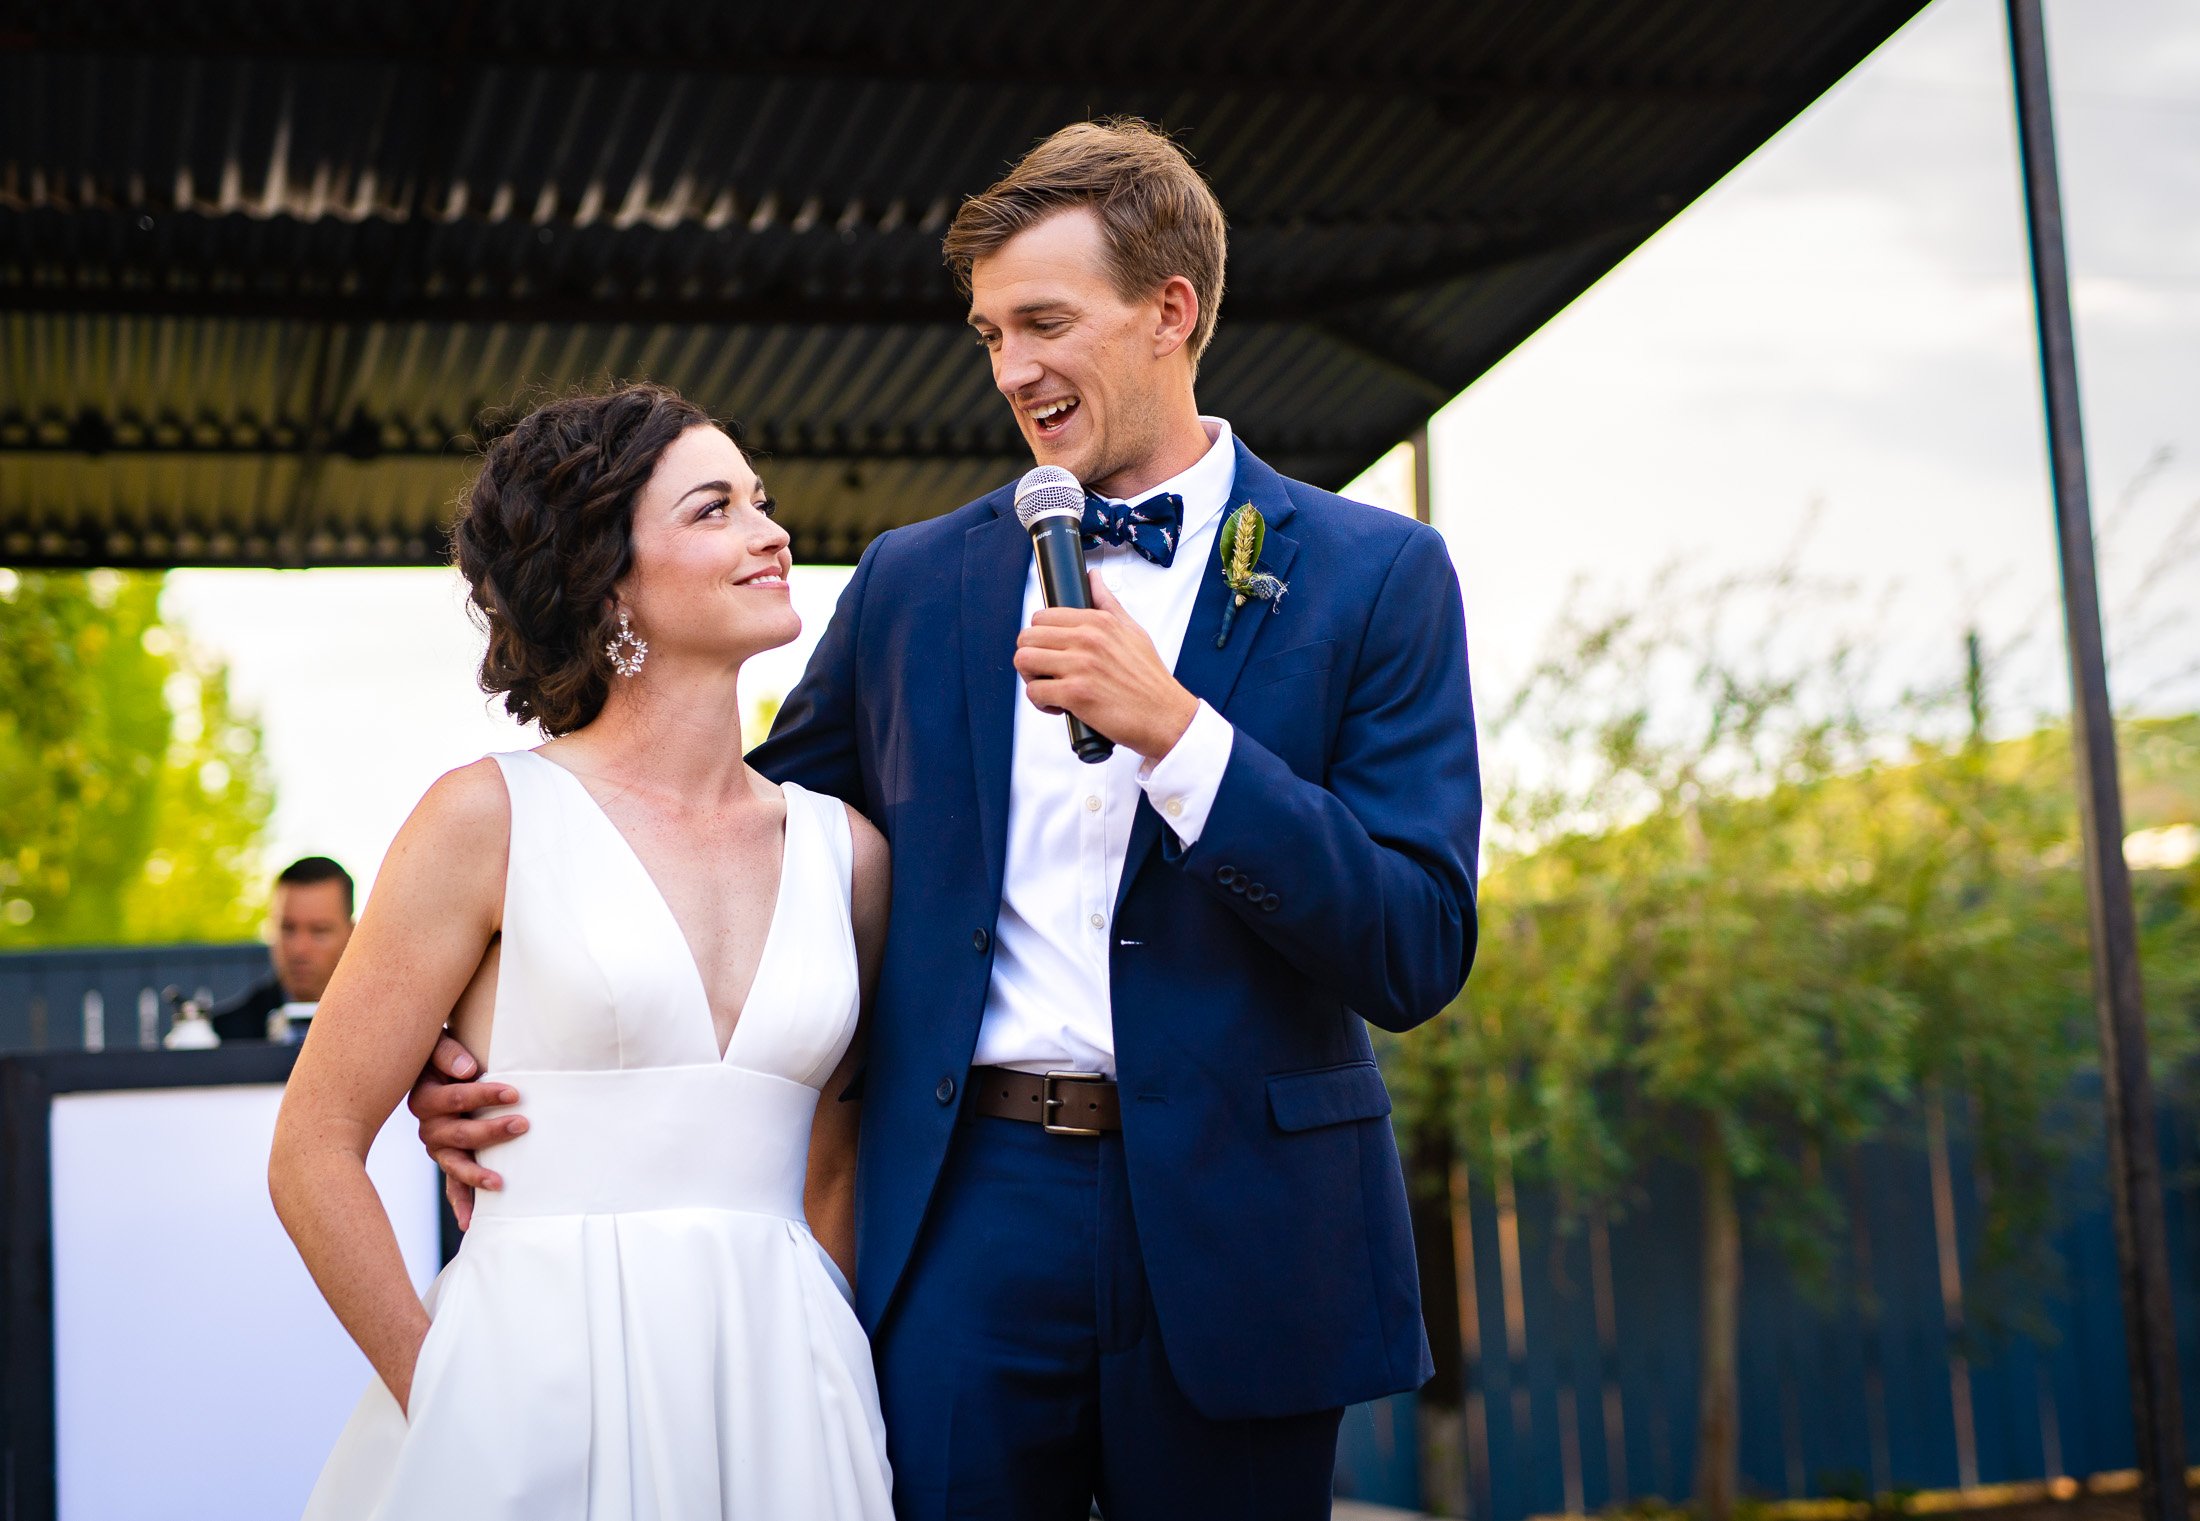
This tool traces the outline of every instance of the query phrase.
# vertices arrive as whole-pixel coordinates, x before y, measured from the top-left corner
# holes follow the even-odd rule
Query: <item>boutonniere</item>
[[[1249,501],[1227,516],[1218,534],[1217,547],[1226,585],[1232,594],[1225,608],[1214,647],[1225,648],[1238,610],[1250,600],[1266,601],[1274,610],[1289,587],[1278,577],[1257,570],[1265,538],[1265,522],[1259,510]]]

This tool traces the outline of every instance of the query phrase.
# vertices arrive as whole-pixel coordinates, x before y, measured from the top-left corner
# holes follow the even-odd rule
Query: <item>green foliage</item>
[[[159,617],[156,575],[0,571],[0,687],[8,696],[0,717],[0,948],[250,938],[265,907],[258,847],[273,801],[257,725],[232,709],[224,670],[194,654]]]
[[[1915,999],[1858,970],[1884,957],[1890,925],[1870,900],[1873,872],[1843,824],[1859,809],[1850,780],[1871,763],[1870,735],[1853,698],[1854,651],[1784,661],[1776,649],[1725,650],[1720,633],[1731,600],[1760,595],[1791,602],[1806,593],[1789,578],[1720,589],[1693,608],[1665,587],[1656,614],[1630,612],[1570,630],[1557,655],[1536,672],[1506,717],[1540,753],[1537,781],[1510,789],[1497,808],[1498,836],[1512,845],[1487,885],[1484,967],[1462,1003],[1459,1070],[1505,1074],[1461,1116],[1470,1158],[1485,1119],[1521,1165],[1549,1170],[1577,1200],[1623,1205],[1625,1189],[1652,1156],[1722,1151],[1739,1181],[1777,1181],[1794,1217],[1822,1212],[1822,1199],[1798,1175],[1815,1152],[1862,1136],[1907,1089],[1906,1050],[1919,1015]]]
[[[1492,730],[1517,773],[1495,792],[1476,972],[1454,1009],[1392,1052],[1402,1125],[1444,1135],[1484,1175],[1547,1178],[1574,1210],[1624,1211],[1652,1159],[1671,1155],[1701,1166],[1709,1146],[1732,1168],[1753,1230],[1782,1242],[1807,1270],[1838,1237],[1843,1154],[1882,1133],[1922,1141],[1917,1106],[1938,1104],[1976,1145],[1987,1227],[1966,1292],[1977,1328],[2022,1318],[2051,1268],[2043,1228],[2075,1072],[2096,1058],[2068,734],[2057,730],[1992,744],[1975,654],[1969,679],[1873,704],[1868,634],[1809,646],[1800,630],[1869,627],[1869,612],[1781,573],[1693,594],[1664,581],[1644,608],[1569,626]],[[2141,907],[2156,1063],[2167,1072],[2191,1056],[2200,1002],[2200,868],[2141,880]],[[2200,721],[2131,726],[2133,752],[2151,758],[2135,788],[2151,813],[2177,812],[2200,778]]]
[[[2200,856],[2179,866],[2136,872],[2134,885],[2153,1055],[2157,1066],[2168,1070],[2172,1098],[2200,1106],[2194,1063],[2183,1059],[2200,1039]],[[2200,824],[2200,714],[2185,717],[2134,722],[2120,727],[2120,757],[2129,827],[2139,831]],[[2070,759],[2062,757],[2067,777]]]

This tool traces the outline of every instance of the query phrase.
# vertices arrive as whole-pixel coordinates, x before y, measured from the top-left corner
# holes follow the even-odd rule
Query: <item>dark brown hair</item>
[[[502,695],[507,712],[555,737],[582,728],[601,712],[613,676],[605,647],[617,622],[611,611],[614,588],[631,567],[633,503],[668,446],[690,427],[713,425],[711,417],[665,386],[635,383],[605,394],[565,398],[537,407],[488,447],[481,469],[463,498],[453,534],[455,558],[489,638],[478,678],[484,691]]]
[[[1185,276],[1197,294],[1200,312],[1189,343],[1195,365],[1212,338],[1223,295],[1227,242],[1226,221],[1213,191],[1173,141],[1140,119],[1119,118],[1066,126],[1039,143],[996,184],[963,202],[945,238],[944,255],[962,291],[969,293],[972,263],[998,250],[1019,233],[1058,211],[1080,206],[1092,208],[1105,233],[1113,285],[1126,301],[1142,300],[1173,276]]]
[[[355,886],[353,878],[339,863],[325,856],[307,856],[296,861],[282,870],[276,878],[278,885],[307,886],[329,881],[341,882],[348,918],[355,910]]]

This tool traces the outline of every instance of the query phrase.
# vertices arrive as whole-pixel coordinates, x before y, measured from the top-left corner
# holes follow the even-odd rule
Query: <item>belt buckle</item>
[[[1106,1082],[1105,1074],[1094,1072],[1062,1071],[1050,1071],[1042,1074],[1042,1128],[1051,1135],[1097,1137],[1106,1133],[1101,1129],[1059,1124],[1055,1122],[1054,1115],[1067,1101],[1055,1096],[1055,1084],[1060,1081]]]

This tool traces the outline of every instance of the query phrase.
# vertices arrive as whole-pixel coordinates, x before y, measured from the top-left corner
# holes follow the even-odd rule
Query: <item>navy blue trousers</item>
[[[1150,1304],[1119,1136],[1061,1137],[1023,1121],[965,1117],[958,1129],[910,1262],[874,1343],[899,1521],[1081,1521],[1096,1498],[1107,1521],[1174,1521],[1184,1517],[1327,1521],[1341,1410],[1263,1420],[1210,1420],[1192,1408],[1171,1373]]]

